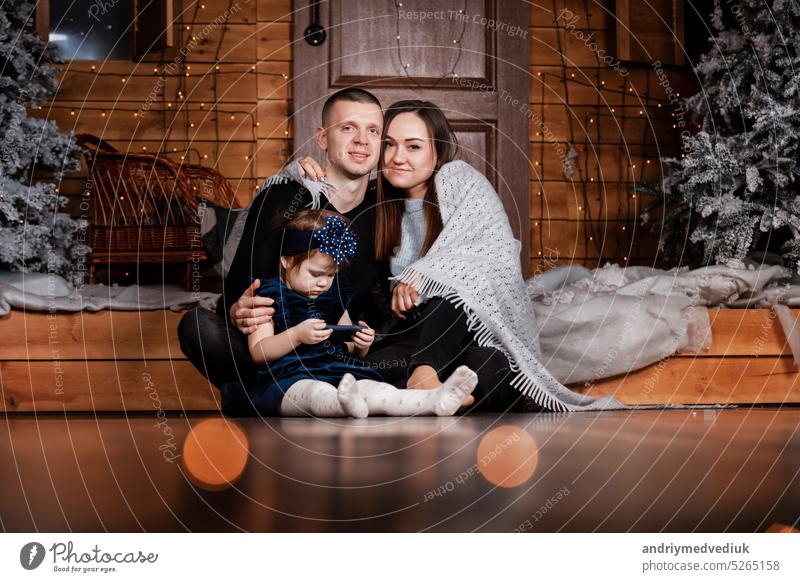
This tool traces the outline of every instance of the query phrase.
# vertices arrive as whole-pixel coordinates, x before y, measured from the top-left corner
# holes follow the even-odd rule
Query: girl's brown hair
[[[418,100],[403,100],[393,104],[386,110],[381,143],[383,148],[387,137],[388,128],[395,117],[403,113],[414,113],[423,120],[433,141],[436,154],[436,161],[433,173],[427,182],[427,188],[424,200],[424,215],[427,227],[424,241],[420,253],[421,257],[427,252],[441,232],[443,226],[435,188],[435,177],[440,167],[454,159],[458,149],[457,140],[443,112],[433,102]],[[401,221],[404,210],[403,201],[405,197],[402,191],[394,187],[383,177],[384,157],[382,150],[379,156],[378,168],[376,222],[376,258],[382,260],[390,258],[401,241]]]
[[[327,210],[317,209],[315,210],[304,210],[297,212],[292,215],[286,214],[277,227],[278,240],[282,243],[282,233],[286,230],[313,230],[324,227],[328,217],[335,216],[348,223],[346,218],[338,213]],[[281,252],[281,257],[286,259],[289,265],[285,270],[281,261],[280,265],[280,275],[282,279],[285,275],[286,270],[291,270],[295,268],[307,259],[320,251],[316,248],[293,255],[283,255]]]

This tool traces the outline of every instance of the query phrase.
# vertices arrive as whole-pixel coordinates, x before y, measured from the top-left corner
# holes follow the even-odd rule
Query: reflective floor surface
[[[447,418],[306,419],[302,418],[224,420],[216,416],[9,416],[0,421],[0,528],[5,531],[524,531],[542,532],[639,531],[764,531],[776,523],[796,525],[800,514],[800,409],[736,409],[482,415]]]

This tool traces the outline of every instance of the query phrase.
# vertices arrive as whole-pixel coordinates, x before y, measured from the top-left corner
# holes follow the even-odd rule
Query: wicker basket
[[[89,238],[92,252],[89,258],[89,281],[94,282],[97,267],[137,263],[187,263],[186,284],[188,288],[193,265],[207,258],[201,242],[198,216],[199,196],[218,205],[234,208],[238,207],[234,192],[222,175],[210,168],[187,164],[177,164],[162,156],[120,152],[102,140],[92,135],[77,135],[78,143],[86,149],[86,158],[90,174],[90,187],[87,193],[91,198],[93,211]]]

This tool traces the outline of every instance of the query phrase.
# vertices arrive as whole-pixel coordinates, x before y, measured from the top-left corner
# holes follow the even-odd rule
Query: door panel
[[[311,1],[295,0],[294,43],[294,99],[293,128],[295,155],[318,155],[314,137],[324,101],[331,92],[349,85],[363,86],[374,93],[385,107],[400,99],[422,99],[434,102],[444,111],[454,128],[461,147],[460,156],[486,175],[504,202],[515,235],[522,243],[522,267],[527,272],[530,248],[529,220],[528,95],[528,4],[520,0],[468,0],[461,2],[406,0],[397,4],[391,0],[344,0],[320,2],[320,23],[327,31],[327,40],[316,47],[307,43],[302,35],[312,19]]]
[[[379,0],[371,2],[336,2],[332,4],[331,23],[331,85],[335,87],[358,84],[380,78],[383,85],[399,84],[404,86],[425,87],[442,86],[442,77],[455,68],[459,76],[485,83],[491,79],[492,55],[486,51],[487,42],[491,42],[491,33],[486,27],[472,24],[471,19],[493,18],[492,2],[473,0],[467,2],[466,18],[458,14],[452,2],[404,2],[401,9],[392,0]],[[417,8],[434,17],[422,19],[409,17]],[[468,49],[459,51],[455,40]]]

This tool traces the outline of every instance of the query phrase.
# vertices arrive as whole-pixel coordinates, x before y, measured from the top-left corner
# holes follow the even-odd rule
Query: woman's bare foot
[[[438,376],[437,371],[432,366],[426,365],[420,365],[415,368],[407,381],[406,386],[409,389],[435,389],[440,387],[442,383]]]

